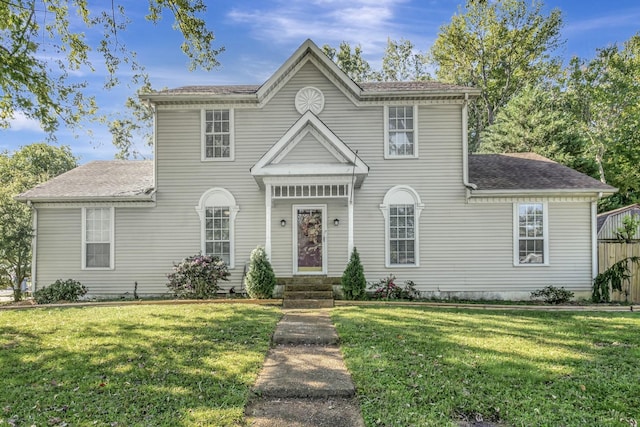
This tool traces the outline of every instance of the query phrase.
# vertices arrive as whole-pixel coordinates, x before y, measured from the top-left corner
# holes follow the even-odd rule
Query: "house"
[[[599,241],[614,241],[619,240],[617,234],[619,230],[623,227],[623,219],[628,216],[640,218],[640,203],[631,205],[601,213],[597,215],[597,236]],[[640,225],[638,225],[635,232],[634,237],[639,240],[640,237]]]
[[[22,194],[19,198],[33,206],[35,227],[33,277],[36,289],[68,276],[84,283],[93,295],[119,295],[132,291],[136,282],[139,295],[166,293],[166,275],[182,258],[201,252],[217,255],[227,262],[232,276],[228,286],[239,288],[251,250],[264,245],[279,279],[311,275],[339,279],[353,248],[357,247],[369,282],[394,274],[400,282],[411,279],[424,296],[519,299],[547,285],[562,286],[586,297],[597,269],[596,202],[601,195],[615,192],[614,188],[535,154],[467,155],[467,113],[469,101],[480,95],[477,89],[429,81],[358,83],[351,80],[309,39],[264,83],[256,86],[188,86],[140,95],[155,113],[154,161],[93,161]]]

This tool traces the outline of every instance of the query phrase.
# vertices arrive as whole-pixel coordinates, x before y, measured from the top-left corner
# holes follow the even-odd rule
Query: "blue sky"
[[[419,51],[425,52],[430,48],[441,26],[447,24],[463,0],[220,0],[209,3],[206,20],[216,36],[215,47],[224,46],[226,50],[218,58],[222,66],[210,72],[188,72],[188,59],[180,51],[181,35],[170,27],[174,19],[167,15],[164,21],[155,26],[144,20],[146,1],[126,0],[124,4],[131,23],[127,31],[118,36],[129,48],[137,52],[139,61],[147,68],[154,88],[173,87],[194,84],[212,85],[243,84],[259,84],[265,81],[305,39],[310,38],[318,45],[329,44],[336,47],[344,40],[354,45],[361,44],[365,57],[375,69],[379,66],[388,38],[411,40]],[[640,2],[636,0],[546,0],[545,5],[546,13],[555,7],[562,11],[564,23],[561,37],[567,41],[557,55],[567,59],[574,55],[592,59],[597,48],[616,43],[621,44],[640,30]],[[90,124],[91,136],[84,129],[74,132],[63,128],[57,133],[58,144],[69,145],[82,163],[96,159],[112,159],[115,153],[106,127]],[[35,122],[16,116],[11,129],[0,131],[0,150],[14,151],[21,146],[44,140],[46,136]],[[79,77],[87,79],[104,112],[115,112],[122,109],[126,99],[135,89],[124,86],[109,92],[102,91],[104,76],[98,64],[96,73],[81,73]],[[151,155],[148,149],[143,149],[147,156]]]

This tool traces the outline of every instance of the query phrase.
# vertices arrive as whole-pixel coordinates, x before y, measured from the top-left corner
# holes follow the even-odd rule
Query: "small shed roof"
[[[640,215],[640,204],[633,204],[598,214],[597,217],[597,229],[599,233],[603,226],[610,217],[620,215],[624,216],[629,215]]]
[[[85,164],[58,176],[19,195],[16,199],[24,201],[46,202],[54,201],[109,200],[151,200],[153,191],[153,161],[148,160],[140,161],[114,160],[112,161],[95,161]]]

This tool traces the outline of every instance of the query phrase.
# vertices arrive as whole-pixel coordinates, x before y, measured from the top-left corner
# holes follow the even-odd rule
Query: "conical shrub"
[[[276,278],[266,253],[264,247],[259,246],[251,252],[250,261],[245,283],[248,295],[252,298],[261,299],[271,298],[276,284]]]
[[[362,264],[361,263],[359,255],[355,246],[350,256],[350,260],[343,273],[341,280],[342,289],[344,298],[348,300],[353,300],[362,299],[365,297],[366,287],[366,281]]]

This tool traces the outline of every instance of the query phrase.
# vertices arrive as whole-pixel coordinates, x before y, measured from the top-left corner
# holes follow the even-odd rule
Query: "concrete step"
[[[322,427],[335,426],[366,427],[362,417],[359,404],[356,398],[302,399],[278,399],[255,399],[246,407],[247,424],[253,427]]]
[[[330,284],[289,284],[284,287],[285,291],[333,291],[333,286]]]
[[[335,328],[326,314],[300,312],[288,312],[279,323],[272,337],[272,343],[275,345],[319,345],[323,346],[334,345],[338,345],[339,339]]]
[[[303,309],[326,308],[332,308],[334,305],[334,299],[283,299],[283,303],[282,307],[286,309],[294,309],[299,308]]]
[[[333,299],[333,291],[293,291],[286,289],[284,293],[284,299]]]
[[[338,347],[307,346],[278,346],[271,349],[268,354],[260,374],[253,389],[254,393],[264,398],[349,398],[355,396],[355,388]]]

